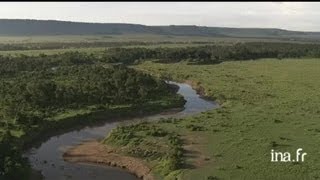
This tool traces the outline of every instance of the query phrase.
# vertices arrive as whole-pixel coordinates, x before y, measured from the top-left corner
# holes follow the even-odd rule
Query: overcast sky
[[[277,28],[306,31],[320,31],[320,2],[240,2],[0,2],[0,19],[46,19],[89,22],[116,23],[130,23],[150,25],[189,25],[212,26],[237,27],[254,27]]]

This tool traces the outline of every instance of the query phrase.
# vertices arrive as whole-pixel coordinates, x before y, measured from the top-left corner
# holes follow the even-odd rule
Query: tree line
[[[67,53],[50,55],[41,54],[37,56],[29,56],[21,54],[17,56],[0,56],[0,75],[10,77],[15,74],[26,71],[41,71],[46,70],[51,68],[56,69],[54,68],[63,66],[82,65],[86,65],[93,64],[97,61],[97,57],[92,54],[83,53],[77,52],[65,52]]]
[[[172,44],[176,42],[165,41],[157,42],[150,42],[134,41],[114,42],[102,42],[104,41],[98,42],[100,41],[94,42],[88,42],[82,41],[84,42],[51,42],[45,43],[41,42],[37,43],[0,43],[0,51],[5,51],[26,50],[43,50],[58,49],[79,48],[91,48],[100,47],[102,48],[128,46],[143,46],[147,45],[168,44]],[[186,42],[180,42],[183,43],[188,43]],[[207,42],[203,42],[201,43],[205,43]]]
[[[316,58],[320,57],[320,44],[309,44],[287,43],[259,42],[250,42],[246,43],[238,43],[231,45],[211,45],[191,47],[185,47],[167,48],[163,47],[157,48],[144,48],[140,47],[132,48],[111,48],[105,51],[104,60],[106,62],[120,62],[126,64],[136,64],[146,60],[153,59],[163,63],[170,63],[182,61],[189,61],[190,63],[203,64],[210,64],[219,63],[224,61],[241,60],[255,60],[261,58],[276,58],[280,59],[285,58],[292,58],[311,57]]]

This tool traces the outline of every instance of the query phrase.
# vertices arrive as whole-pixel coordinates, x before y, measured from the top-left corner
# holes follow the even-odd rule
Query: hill
[[[72,22],[65,21],[45,20],[0,19],[0,35],[18,36],[31,35],[87,35],[110,34],[149,34],[164,35],[187,36],[197,36],[220,37],[236,37],[259,38],[280,38],[299,39],[320,40],[320,32],[310,32],[294,31],[270,28],[239,28],[217,27],[194,26],[190,25],[181,25],[159,26],[149,26],[137,24],[109,23],[94,23]]]

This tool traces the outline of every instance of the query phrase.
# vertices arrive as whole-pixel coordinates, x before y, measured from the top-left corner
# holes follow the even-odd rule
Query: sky
[[[0,2],[0,19],[22,19],[61,20],[83,22],[118,23],[128,23],[150,25],[188,25],[230,27],[247,27],[270,28],[277,28],[302,31],[320,31],[320,2]]]

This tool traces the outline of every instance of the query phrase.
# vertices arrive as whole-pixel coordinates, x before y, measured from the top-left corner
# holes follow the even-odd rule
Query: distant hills
[[[237,28],[215,27],[181,25],[159,26],[150,26],[135,24],[109,23],[89,23],[48,20],[29,20],[7,19],[0,19],[0,35],[15,35],[19,36],[40,35],[91,35],[108,34],[112,35],[129,34],[150,34],[161,35],[184,36],[199,36],[222,37],[258,38],[274,38],[299,39],[320,40],[320,32],[306,32],[285,30],[281,29],[265,28]]]

